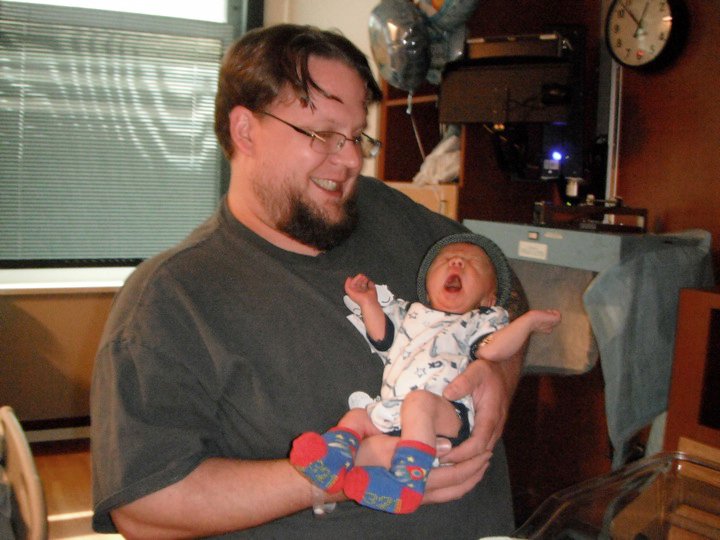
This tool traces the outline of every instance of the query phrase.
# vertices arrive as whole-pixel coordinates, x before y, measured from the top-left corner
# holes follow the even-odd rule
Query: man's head
[[[362,166],[364,154],[374,141],[365,135],[368,103],[379,100],[381,95],[364,55],[345,38],[336,33],[303,26],[281,25],[250,32],[229,49],[221,68],[216,105],[216,133],[232,168],[228,204],[235,217],[255,232],[279,247],[300,253],[313,254],[330,249],[344,240],[354,229],[357,219],[355,196],[356,181]]]
[[[479,307],[488,307],[497,304],[505,306],[510,294],[511,275],[509,266],[501,251],[495,244],[485,237],[470,233],[460,233],[443,238],[430,248],[421,265],[418,275],[418,293],[419,299],[437,309],[453,313],[463,313]]]
[[[367,93],[366,105],[380,101],[383,95],[374,78],[366,57],[357,47],[339,33],[321,30],[315,27],[284,24],[249,31],[233,44],[225,54],[220,71],[215,104],[215,127],[216,135],[226,157],[230,158],[234,152],[230,134],[229,119],[230,111],[236,106],[241,105],[252,111],[265,110],[286,89],[306,106],[312,107],[311,89],[321,93],[325,91],[316,84],[308,68],[308,62],[311,56],[339,61],[356,71],[364,82]]]

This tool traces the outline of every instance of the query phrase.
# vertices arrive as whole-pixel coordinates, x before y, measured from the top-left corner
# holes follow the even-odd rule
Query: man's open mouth
[[[327,191],[339,191],[340,187],[339,183],[331,180],[315,177],[311,177],[311,181],[316,185],[321,188]]]

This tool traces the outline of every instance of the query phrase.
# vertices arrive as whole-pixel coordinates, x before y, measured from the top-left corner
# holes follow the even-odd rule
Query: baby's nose
[[[460,257],[455,256],[451,258],[449,262],[450,266],[459,267],[463,267],[464,265],[464,260]]]

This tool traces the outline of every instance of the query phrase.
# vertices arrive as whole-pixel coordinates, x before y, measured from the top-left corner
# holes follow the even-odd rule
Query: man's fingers
[[[447,385],[443,392],[443,396],[450,401],[454,401],[471,394],[475,388],[479,386],[482,381],[482,373],[481,368],[478,362],[473,362],[468,366],[466,370]]]
[[[446,488],[441,488],[431,493],[429,502],[432,502],[432,499],[437,499],[438,502],[444,502],[458,499],[466,494],[471,490],[482,480],[489,466],[489,462],[487,462],[477,471],[470,476],[466,476],[464,481],[458,486]]]
[[[473,488],[482,478],[489,465],[489,461],[492,454],[488,451],[456,465],[436,467],[432,470],[429,478],[423,503],[439,503],[457,499],[463,496]]]

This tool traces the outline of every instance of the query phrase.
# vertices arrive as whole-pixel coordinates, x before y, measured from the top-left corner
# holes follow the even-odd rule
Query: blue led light
[[[554,160],[559,161],[563,158],[562,153],[558,151],[553,151],[551,155]]]

